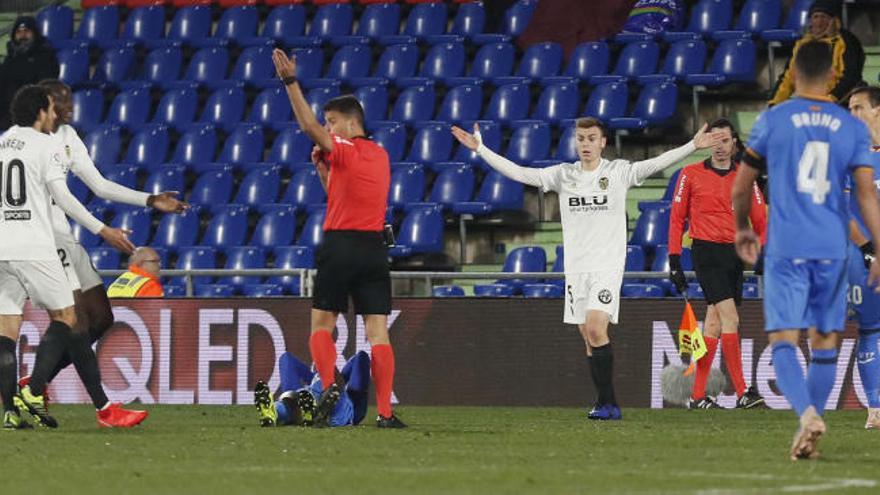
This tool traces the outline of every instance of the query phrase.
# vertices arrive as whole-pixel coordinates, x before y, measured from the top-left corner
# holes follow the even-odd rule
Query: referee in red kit
[[[742,297],[744,265],[734,249],[735,227],[732,208],[732,189],[739,164],[736,160],[742,149],[742,145],[732,124],[727,119],[718,119],[708,129],[723,132],[723,139],[712,148],[711,156],[703,162],[690,165],[682,169],[673,200],[669,230],[670,278],[678,291],[684,294],[688,288],[681,261],[683,229],[687,222],[693,243],[692,250],[694,269],[708,304],[703,330],[708,351],[704,358],[698,361],[696,377],[688,407],[692,409],[712,409],[720,407],[713,398],[706,396],[705,388],[720,337],[723,357],[738,398],[736,407],[748,409],[764,404],[764,400],[753,387],[746,387],[743,372],[738,328],[739,320],[737,309]],[[766,210],[760,190],[754,186],[751,220],[755,231],[763,237],[766,227]]]
[[[368,339],[371,345],[371,373],[375,384],[378,413],[377,426],[381,428],[402,428],[407,426],[392,413],[391,400],[395,363],[387,326],[387,318],[391,308],[391,285],[387,247],[383,235],[390,180],[389,157],[383,148],[365,136],[363,107],[353,95],[346,95],[331,99],[323,106],[325,125],[320,124],[305,99],[296,78],[296,60],[277,48],[273,53],[273,61],[278,75],[285,86],[299,127],[316,143],[312,157],[328,196],[327,216],[324,225],[324,239],[315,256],[317,271],[315,279],[311,323],[310,352],[324,388],[313,419],[315,426],[325,426],[341,397],[342,384],[337,382],[337,352],[332,335],[339,313],[348,312],[348,301],[351,296],[356,314],[363,315]]]

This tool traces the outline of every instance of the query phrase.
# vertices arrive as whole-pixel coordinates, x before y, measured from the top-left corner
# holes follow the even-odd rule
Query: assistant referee
[[[316,254],[317,274],[315,280],[311,324],[310,351],[324,389],[316,407],[314,422],[316,426],[325,426],[342,393],[342,387],[337,382],[337,353],[332,334],[339,314],[347,311],[350,296],[357,314],[363,315],[368,339],[371,345],[371,371],[375,385],[378,413],[377,426],[381,428],[402,428],[407,426],[393,414],[391,403],[395,363],[387,326],[387,317],[391,309],[391,286],[387,247],[382,236],[390,184],[390,165],[388,155],[383,148],[365,136],[363,107],[353,95],[346,95],[331,99],[323,106],[325,125],[320,124],[304,97],[296,78],[296,60],[277,48],[272,55],[277,74],[285,86],[299,127],[317,144],[311,156],[328,195],[327,215],[324,225],[324,239]]]
[[[734,248],[735,227],[732,209],[732,188],[739,164],[735,161],[743,148],[733,124],[724,118],[710,124],[710,128],[721,133],[722,140],[712,148],[711,156],[705,161],[687,166],[682,171],[676,187],[671,213],[669,230],[670,278],[680,293],[686,293],[687,285],[681,261],[683,229],[687,222],[693,243],[692,250],[694,269],[708,304],[703,330],[708,353],[698,363],[695,381],[688,407],[692,409],[712,409],[720,407],[713,398],[706,396],[705,388],[720,337],[723,357],[737,396],[736,408],[752,408],[763,404],[764,400],[753,387],[747,388],[744,380],[738,331],[739,321],[737,306],[741,303],[744,267]],[[763,237],[766,227],[766,210],[760,190],[754,185],[753,206],[750,214],[754,230]]]

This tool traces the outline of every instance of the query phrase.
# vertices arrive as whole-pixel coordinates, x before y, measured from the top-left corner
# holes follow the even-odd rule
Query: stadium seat
[[[166,126],[159,124],[152,124],[143,127],[133,135],[129,143],[127,152],[125,158],[125,163],[133,164],[143,168],[154,166],[158,164],[164,163],[169,151],[170,141],[168,129]],[[179,186],[170,190],[184,191],[182,182]]]
[[[650,126],[657,126],[667,123],[675,117],[677,109],[678,89],[674,82],[662,82],[658,83],[651,83],[643,88],[637,100],[631,117],[611,118],[608,122],[610,129],[643,129]]]
[[[274,249],[274,268],[281,269],[310,268],[314,268],[314,252],[312,248],[304,246],[276,246]],[[267,283],[280,285],[287,294],[300,295],[300,276],[274,276],[267,279]]]
[[[239,165],[262,162],[264,143],[264,135],[262,129],[259,125],[250,123],[242,123],[235,126],[224,142],[224,145],[218,157],[218,162]]]
[[[217,144],[217,136],[214,126],[209,124],[194,124],[187,127],[183,134],[180,136],[171,161],[193,165],[204,163],[208,163],[213,161]]]
[[[213,36],[215,39],[228,40],[244,39],[256,36],[259,22],[259,15],[256,6],[238,6],[224,9],[218,22]]]
[[[178,255],[175,266],[176,269],[214,269],[216,266],[217,250],[213,247],[201,246],[192,246],[190,247],[181,247],[178,252]],[[209,284],[213,279],[213,277],[207,276],[193,276],[193,284]],[[172,279],[174,284],[185,285],[185,277],[180,276]]]
[[[272,48],[268,46],[251,46],[245,48],[239,55],[230,75],[229,79],[235,82],[243,82],[248,85],[254,87],[259,87],[269,82],[274,83],[275,71],[272,59]]]
[[[624,298],[659,298],[664,296],[665,292],[663,288],[655,284],[635,283],[624,283],[622,287],[621,296]]]
[[[268,156],[268,161],[272,163],[279,163],[291,167],[310,160],[310,154],[313,144],[308,136],[297,126],[290,125],[280,130],[276,136]]]
[[[79,224],[71,220],[71,230],[73,237],[85,248],[90,249],[100,245],[102,238],[94,234],[93,234]]]
[[[286,124],[291,121],[293,117],[286,90],[279,85],[275,87],[268,87],[258,94],[252,105],[248,121],[265,126],[276,126]]]
[[[261,34],[263,38],[271,39],[283,46],[293,46],[292,41],[304,34],[306,23],[306,8],[302,5],[280,5],[270,10],[264,22]],[[245,38],[243,44],[247,44],[247,38]]]
[[[386,47],[380,56],[373,76],[395,82],[401,79],[414,76],[418,68],[419,58],[419,48],[415,43],[409,44],[394,44]],[[370,81],[370,83],[375,83],[375,81]]]
[[[139,76],[140,80],[146,81],[159,86],[168,87],[169,83],[175,83],[178,79],[182,70],[183,58],[181,47],[171,46],[157,48],[149,52],[144,60]]]
[[[681,169],[677,169],[671,176],[667,185],[664,195],[661,199],[664,201],[672,201],[674,196],[678,181],[681,173]]]
[[[410,151],[406,159],[408,161],[430,165],[449,160],[452,151],[453,137],[450,130],[450,126],[447,123],[433,122],[424,125],[416,131]]]
[[[173,89],[164,93],[159,102],[153,119],[153,123],[162,124],[172,128],[180,133],[185,132],[185,128],[191,124],[195,118],[198,99],[195,89]]]
[[[117,212],[113,220],[110,225],[116,228],[126,229],[130,231],[128,235],[129,240],[136,246],[142,246],[146,244],[150,237],[151,231],[151,218],[152,210],[147,208],[127,208]]]
[[[202,245],[220,248],[227,248],[231,246],[240,246],[244,243],[248,225],[248,220],[247,209],[240,205],[228,205],[227,207],[219,209],[209,222],[205,233],[200,244]]]
[[[668,41],[677,41],[681,39],[693,39],[689,37],[693,34],[709,38],[714,32],[729,29],[733,16],[733,8],[731,0],[700,0],[691,10],[689,22],[684,33],[670,32],[664,33],[664,39]]]
[[[103,119],[103,115],[104,97],[102,91],[95,89],[83,89],[72,93],[73,113],[71,123],[75,128],[85,132],[89,132],[99,126]]]
[[[588,81],[592,76],[604,75],[608,73],[610,62],[610,52],[607,43],[599,41],[583,43],[576,46],[569,60],[563,73],[563,76],[576,78],[580,81]]]
[[[197,212],[193,208],[179,214],[171,214],[162,216],[151,244],[157,247],[161,247],[173,252],[184,246],[190,246],[196,243],[199,231],[199,217]]]
[[[510,140],[505,156],[516,163],[523,165],[530,164],[536,161],[545,159],[549,156],[551,135],[550,125],[545,122],[535,121],[527,121],[516,126]]]
[[[63,5],[49,5],[39,11],[36,17],[39,33],[57,48],[60,42],[65,41],[71,38],[73,33],[73,19],[74,15],[73,11],[70,7]]]
[[[622,117],[626,112],[628,96],[628,89],[626,84],[621,82],[611,82],[596,86],[590,94],[584,110],[583,115],[596,118],[604,122],[606,122],[613,118]]]
[[[532,118],[538,120],[548,122],[552,124],[558,124],[560,120],[571,119],[577,117],[577,110],[580,99],[579,91],[576,83],[570,82],[568,83],[556,83],[546,86],[542,92],[532,113]]]
[[[383,37],[397,34],[400,24],[401,17],[400,6],[395,3],[377,4],[367,5],[364,9],[359,19],[358,26],[355,35],[362,36],[375,40]]]
[[[406,88],[399,94],[391,113],[390,120],[409,124],[430,119],[434,112],[435,91],[431,85],[425,86],[414,86]]]
[[[442,285],[438,286],[434,286],[432,289],[432,293],[433,297],[464,297],[465,293],[463,289],[459,286],[455,285]]]
[[[78,43],[83,42],[93,45],[111,41],[116,39],[119,28],[120,19],[118,6],[103,6],[89,9],[84,11],[76,36],[70,41]]]
[[[227,50],[222,47],[209,47],[200,48],[192,57],[183,78],[184,81],[192,81],[206,85],[211,85],[219,81],[225,80],[229,64],[229,55]]]
[[[117,94],[105,119],[105,123],[110,124],[115,124],[127,129],[134,130],[138,128],[147,121],[150,114],[151,100],[150,90],[144,89],[130,89]]]
[[[327,87],[322,87],[311,89],[306,96],[306,100],[310,107],[317,117],[318,121],[322,123],[324,122],[324,115],[323,106],[327,101],[340,95],[340,90],[338,85]]]
[[[625,271],[644,271],[646,267],[646,260],[643,248],[639,245],[627,245],[627,248],[625,264]]]
[[[515,50],[512,44],[506,43],[489,43],[480,47],[475,56],[468,74],[469,79],[465,79],[462,83],[473,84],[479,84],[481,80],[497,81],[511,75],[514,67],[515,59]]]
[[[212,170],[204,173],[198,177],[191,190],[189,202],[196,205],[206,205],[206,206],[227,204],[232,196],[233,182],[233,177],[231,172],[227,170]]]
[[[265,212],[257,223],[249,245],[267,248],[271,248],[275,246],[280,246],[291,245],[294,241],[296,222],[295,211],[292,207],[289,208],[276,208]]]
[[[394,258],[407,257],[415,254],[430,253],[443,253],[443,241],[444,221],[441,209],[433,205],[415,207],[409,211],[401,224],[397,237],[395,246],[389,249],[390,256]]]
[[[234,289],[232,286],[224,284],[196,284],[194,287],[194,296],[198,298],[217,298],[230,297],[234,295]]]
[[[389,104],[389,97],[387,88],[383,85],[371,85],[358,87],[354,92],[354,96],[359,100],[364,111],[366,124],[369,129],[371,123],[384,119],[386,115]]]
[[[464,45],[461,43],[453,42],[451,43],[439,43],[432,46],[425,55],[419,75],[422,78],[427,78],[427,82],[432,80],[439,81],[448,81],[454,78],[462,76],[464,72],[466,58]]]
[[[758,284],[752,283],[743,283],[743,299],[756,299],[760,298]]]
[[[770,42],[774,41],[788,43],[792,43],[799,37],[808,24],[809,9],[814,0],[796,0],[791,6],[781,29],[770,29],[766,30],[761,33],[761,40]]]
[[[324,56],[322,49],[313,47],[303,47],[292,50],[291,54],[296,56],[297,64],[297,78],[307,85],[308,81],[312,79],[321,78],[323,74]]]
[[[579,157],[576,148],[576,128],[574,124],[568,126],[563,130],[556,147],[556,149],[553,157],[556,161],[568,163],[579,161]]]
[[[146,42],[160,39],[164,37],[165,33],[165,7],[158,5],[133,8],[128,12],[122,34],[120,39],[127,40],[132,40],[138,42]]]
[[[524,199],[524,189],[523,184],[505,177],[493,169],[484,178],[474,201],[460,202],[453,205],[452,212],[456,214],[463,214],[482,215],[505,210],[522,210]]]
[[[542,283],[538,284],[535,283],[523,284],[522,293],[525,298],[559,298],[563,297],[563,288],[555,284],[546,284]]]
[[[756,71],[756,47],[750,39],[727,39],[721,41],[716,48],[707,73],[691,74],[685,77],[686,84],[712,87],[735,82],[754,82]]]
[[[660,73],[644,75],[637,77],[638,83],[642,85],[655,82],[661,82],[671,79],[682,81],[688,75],[702,72],[705,66],[707,50],[706,45],[702,40],[681,40],[671,44],[668,51]]]
[[[494,150],[500,150],[502,145],[502,137],[501,126],[497,123],[490,121],[478,121],[483,143],[487,147]],[[489,166],[474,152],[460,144],[453,159],[456,161],[478,166],[484,170],[489,170]],[[474,122],[462,122],[460,126],[469,132],[472,132]]]
[[[449,34],[462,36],[470,38],[483,33],[485,22],[485,12],[481,3],[476,2],[461,4],[458,8]]]
[[[380,126],[373,130],[372,137],[374,141],[385,149],[388,154],[391,163],[398,162],[403,159],[407,137],[406,127],[398,123],[391,123],[389,124]]]
[[[658,64],[660,51],[659,46],[655,41],[641,41],[626,44],[618,58],[614,71],[611,75],[599,75],[591,77],[589,81],[591,85],[597,85],[609,82],[634,80],[640,76],[650,74],[654,74]]]
[[[315,208],[309,215],[304,223],[303,228],[297,241],[296,245],[301,246],[306,246],[315,249],[320,245],[323,239],[323,226],[326,215],[326,208]]]
[[[338,36],[350,35],[352,31],[353,17],[353,9],[351,5],[341,3],[339,4],[333,4],[323,5],[318,8],[311,20],[307,35],[309,37],[321,40],[328,39]]]
[[[423,39],[429,36],[442,34],[446,31],[447,17],[447,7],[445,3],[422,3],[414,6],[410,11],[402,34],[405,36],[411,36],[419,39]]]
[[[268,297],[278,297],[283,295],[283,290],[280,285],[272,284],[247,284],[242,286],[241,292],[242,296],[259,298]]]
[[[512,250],[508,253],[503,267],[501,272],[508,273],[524,273],[545,272],[547,262],[546,257],[546,253],[542,247],[538,246],[524,246]],[[524,285],[535,280],[533,279],[503,279],[495,283],[511,286],[513,295],[517,295],[521,294]]]
[[[447,92],[439,109],[437,115],[437,120],[459,125],[463,121],[468,121],[478,119],[481,111],[483,93],[481,87],[476,85],[463,85],[450,88]]]
[[[120,164],[107,169],[103,175],[108,180],[124,187],[132,189],[136,186],[138,178],[138,171],[137,167],[129,165],[122,165]],[[101,198],[96,195],[90,206],[95,206],[102,207],[107,211],[113,211],[114,207],[117,212],[129,209],[131,209],[132,205],[118,204],[108,199]]]
[[[245,94],[244,89],[240,86],[231,87],[218,89],[211,94],[204,106],[199,122],[212,124],[228,133],[232,132],[241,121],[244,114],[245,104]]]
[[[660,272],[666,272],[670,271],[668,245],[662,244],[657,246],[654,255],[654,259],[651,265],[651,271]],[[691,250],[687,248],[683,248],[681,254],[681,260],[682,266],[685,271],[693,270],[693,263]]]
[[[371,64],[371,52],[369,47],[364,45],[345,45],[336,50],[327,69],[325,76],[326,78],[339,80],[344,83],[348,83],[355,78],[363,78],[369,75]]]
[[[88,204],[88,201],[91,195],[91,191],[79,178],[72,174],[68,174],[67,184],[69,189],[75,198],[83,204]]]
[[[534,44],[528,47],[520,60],[516,75],[518,76],[536,79],[557,76],[562,68],[563,58],[563,49],[560,44],[552,42],[544,42]]]
[[[56,55],[59,65],[59,79],[70,86],[76,86],[86,81],[89,76],[89,57],[88,50],[83,48],[70,48],[59,50]]]
[[[669,226],[669,209],[667,208],[644,210],[639,217],[630,240],[630,244],[638,245],[642,246],[646,253],[652,253],[657,246],[667,243]]]
[[[513,295],[513,289],[511,286],[503,284],[486,284],[484,285],[475,285],[473,289],[475,297],[509,297]]]
[[[226,259],[225,268],[230,270],[239,269],[244,269],[265,268],[266,264],[265,250],[261,247],[245,246],[225,248]],[[236,293],[240,293],[243,285],[260,283],[262,277],[246,276],[231,276],[218,279],[219,283],[231,285]]]
[[[529,86],[525,84],[509,84],[498,87],[493,93],[487,108],[482,119],[498,121],[504,124],[508,124],[512,121],[526,118],[528,114],[530,97],[529,90]]]
[[[739,13],[738,20],[732,31],[717,31],[713,33],[713,38],[717,40],[733,38],[752,37],[756,37],[760,36],[762,32],[778,28],[782,13],[782,5],[780,0],[747,0],[744,5],[740,8]]]
[[[181,7],[176,10],[172,19],[167,35],[167,40],[180,42],[187,45],[191,45],[195,42],[207,39],[210,35],[212,21],[211,16],[211,7],[207,5],[194,5]]]
[[[245,175],[241,182],[237,193],[233,201],[235,204],[242,204],[255,207],[263,203],[275,203],[279,194],[281,178],[280,175],[280,166],[276,165],[272,166],[263,166],[253,169]]]
[[[420,165],[411,165],[413,166],[399,167],[392,171],[389,193],[388,205],[395,210],[400,211],[404,209],[407,204],[421,201],[424,197],[426,184],[424,168]]]
[[[522,34],[529,22],[538,2],[527,0],[521,0],[513,4],[506,12],[504,20],[504,33],[513,37],[517,37]]]
[[[118,163],[118,159],[121,151],[121,129],[117,126],[105,125],[95,129],[87,134],[83,141],[93,162],[100,167]]]
[[[110,48],[104,51],[99,59],[93,76],[92,81],[104,85],[116,87],[133,76],[135,71],[135,52],[133,48],[123,47],[125,48]]]
[[[688,283],[687,296],[689,300],[700,300],[705,299],[705,296],[702,287],[697,283]]]
[[[96,247],[89,250],[89,257],[94,268],[98,270],[113,270],[120,269],[121,256],[119,251],[111,247]]]
[[[163,288],[164,298],[182,298],[186,297],[186,287],[182,285],[178,284],[164,283]]]
[[[434,181],[431,192],[428,199],[429,203],[439,204],[444,209],[451,209],[455,203],[467,202],[473,197],[475,185],[475,176],[473,168],[468,165],[461,164],[461,165],[445,167],[438,174]],[[417,203],[411,203],[408,208],[423,207],[425,204]]]

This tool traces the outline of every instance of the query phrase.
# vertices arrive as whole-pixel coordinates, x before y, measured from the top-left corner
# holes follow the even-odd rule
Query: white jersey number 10
[[[797,186],[799,192],[812,194],[813,204],[824,204],[825,199],[831,188],[831,184],[828,180],[829,143],[818,141],[808,141],[799,160]]]
[[[4,206],[19,207],[24,205],[27,201],[25,174],[24,164],[21,160],[15,159],[6,164],[0,163],[0,206]]]

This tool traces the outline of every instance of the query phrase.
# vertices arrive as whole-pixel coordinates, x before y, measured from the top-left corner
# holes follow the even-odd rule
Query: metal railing
[[[194,296],[194,287],[193,278],[201,276],[216,277],[261,277],[298,276],[301,297],[311,297],[316,270],[303,268],[287,269],[265,268],[261,269],[168,269],[161,272],[161,277],[184,277],[187,297]],[[431,297],[435,280],[498,280],[521,279],[549,280],[564,279],[564,273],[556,272],[524,272],[520,273],[496,272],[391,271],[391,279],[396,280],[423,280],[425,284],[425,295]],[[624,274],[624,279],[661,280],[669,278],[667,272],[631,271]],[[101,276],[119,276],[126,270],[97,270]],[[759,277],[758,289],[759,297],[763,297],[763,279]],[[689,280],[695,280],[695,273],[688,270],[685,274]],[[756,276],[754,271],[746,271],[743,276],[748,277]]]

